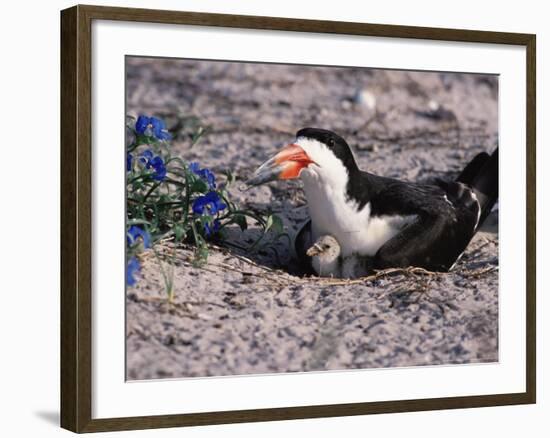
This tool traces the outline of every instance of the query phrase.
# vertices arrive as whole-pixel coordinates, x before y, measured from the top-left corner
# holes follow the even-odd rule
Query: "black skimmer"
[[[331,131],[314,128],[304,128],[297,132],[295,141],[259,167],[247,184],[257,185],[278,179],[293,179],[298,177],[302,180],[311,218],[298,233],[295,240],[295,250],[299,259],[306,262],[318,275],[355,277],[376,269],[416,266],[433,271],[448,271],[453,267],[484,220],[490,212],[498,197],[498,147],[492,155],[479,153],[464,169],[455,181],[426,184],[407,182],[380,176],[360,170],[350,148],[344,139]]]

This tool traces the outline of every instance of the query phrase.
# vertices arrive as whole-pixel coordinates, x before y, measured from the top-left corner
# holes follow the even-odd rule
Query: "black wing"
[[[469,187],[459,182],[451,182],[444,186],[413,184],[396,181],[389,184],[372,199],[373,208],[371,212],[374,216],[387,215],[415,215],[416,219],[384,244],[375,255],[374,264],[375,269],[415,266],[436,271],[448,271],[465,249],[474,234],[478,218],[479,206]]]
[[[311,257],[306,254],[306,252],[311,246],[313,244],[311,230],[311,220],[309,220],[303,224],[303,225],[296,235],[294,245],[297,259],[299,263],[300,270],[305,274],[309,274],[312,275],[316,274],[312,266],[311,261]]]

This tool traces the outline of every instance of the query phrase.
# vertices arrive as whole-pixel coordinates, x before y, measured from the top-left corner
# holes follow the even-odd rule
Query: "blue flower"
[[[192,209],[195,214],[202,214],[206,212],[213,215],[226,208],[227,206],[220,198],[217,192],[212,191],[205,194],[207,195],[200,196],[193,202]]]
[[[144,164],[147,164],[153,157],[153,152],[150,150],[146,150],[141,154],[140,158],[140,162]]]
[[[137,133],[142,134],[144,134],[147,129],[148,129],[148,125],[150,124],[149,119],[149,117],[142,115],[140,115],[137,120],[135,125],[135,129]]]
[[[135,129],[137,133],[142,135],[153,136],[160,140],[171,140],[171,134],[167,131],[166,126],[163,120],[153,117],[149,117],[144,115],[140,115],[137,120],[135,125]]]
[[[154,156],[152,150],[145,150],[141,155],[139,159],[142,164],[144,164],[147,169],[154,169],[153,178],[158,181],[162,181],[166,178],[167,172],[166,166],[164,160],[159,156]]]
[[[164,161],[160,156],[157,156],[150,160],[147,167],[150,168],[152,167],[154,170],[153,179],[157,180],[158,181],[162,181],[166,178],[167,172],[167,170]]]
[[[136,243],[138,238],[140,238],[143,244],[144,248],[150,248],[150,237],[147,231],[143,230],[140,226],[134,225],[128,229],[127,234],[127,245],[130,246]]]
[[[210,170],[206,168],[200,169],[200,165],[196,162],[189,163],[189,168],[193,173],[197,175],[203,179],[208,183],[210,190],[214,190],[216,187],[215,176]]]
[[[126,274],[126,282],[128,286],[133,286],[136,284],[136,280],[134,276],[140,270],[140,266],[139,262],[136,257],[132,257],[127,263]]]
[[[126,164],[126,168],[128,172],[132,170],[133,161],[133,157],[131,153],[128,152],[127,155]]]
[[[216,188],[215,176],[210,170],[206,169],[202,169],[200,172],[200,176],[208,182],[209,187],[211,190]]]
[[[204,226],[204,232],[206,237],[210,237],[213,234],[217,233],[220,229],[221,225],[219,220],[215,219],[212,223],[211,226],[209,223],[205,223]]]
[[[198,173],[200,170],[200,166],[198,162],[192,162],[190,163],[189,164],[189,169],[194,173],[198,175]]]

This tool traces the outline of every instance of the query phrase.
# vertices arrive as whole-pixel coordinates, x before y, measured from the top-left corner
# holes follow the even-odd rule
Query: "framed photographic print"
[[[78,432],[152,428],[535,403],[535,35],[509,33],[88,6],[76,6],[61,12],[62,205],[61,427]]]

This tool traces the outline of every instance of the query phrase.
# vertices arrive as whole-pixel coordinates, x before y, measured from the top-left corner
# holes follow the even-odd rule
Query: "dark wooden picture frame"
[[[279,420],[386,413],[536,403],[536,288],[535,219],[536,215],[535,172],[535,143],[536,79],[535,75],[536,37],[531,34],[510,33],[295,19],[87,6],[76,6],[61,12],[61,426],[75,432],[88,432]],[[290,31],[484,43],[526,46],[526,94],[527,195],[526,284],[526,391],[521,393],[327,405],[137,417],[92,419],[92,268],[92,231],[91,80],[91,26],[93,20],[107,20]]]

